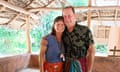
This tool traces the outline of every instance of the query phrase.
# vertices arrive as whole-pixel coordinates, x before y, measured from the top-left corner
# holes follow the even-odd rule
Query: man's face
[[[75,24],[76,20],[75,15],[72,10],[71,8],[66,8],[68,9],[64,9],[63,12],[64,21],[66,26],[69,27],[73,27]]]

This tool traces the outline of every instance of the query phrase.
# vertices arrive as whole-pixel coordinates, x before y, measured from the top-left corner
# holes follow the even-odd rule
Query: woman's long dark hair
[[[55,23],[59,21],[63,21],[64,22],[63,16],[57,16],[54,21],[54,24],[53,25],[51,34],[54,35],[56,35],[56,32],[54,28]]]

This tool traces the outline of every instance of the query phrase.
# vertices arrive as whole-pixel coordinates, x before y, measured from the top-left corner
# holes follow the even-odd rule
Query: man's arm
[[[92,44],[91,44],[88,49],[87,62],[87,72],[92,72],[93,65],[94,61],[95,51],[94,45]]]

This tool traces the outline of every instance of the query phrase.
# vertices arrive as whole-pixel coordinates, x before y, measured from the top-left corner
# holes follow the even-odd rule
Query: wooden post
[[[88,9],[87,22],[87,26],[90,27],[91,19],[91,0],[89,0]]]
[[[114,46],[113,55],[114,57],[116,54],[116,46]]]
[[[30,17],[29,15],[26,15],[26,40],[28,53],[31,53],[31,46],[30,33],[30,25],[29,21]]]

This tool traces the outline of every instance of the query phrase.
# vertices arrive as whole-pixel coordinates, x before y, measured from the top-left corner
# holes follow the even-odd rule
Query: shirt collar
[[[72,32],[73,32],[78,29],[78,25],[76,21],[76,23],[75,26]],[[65,31],[69,32],[67,28],[68,27],[65,27]]]

